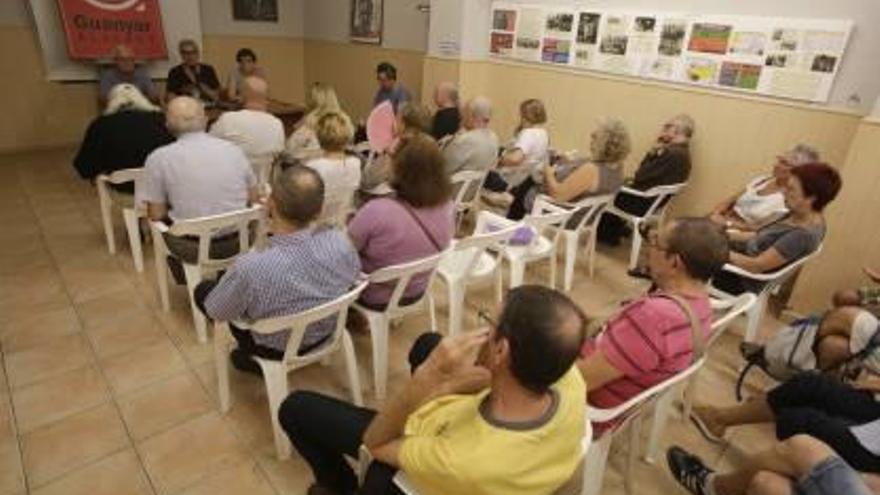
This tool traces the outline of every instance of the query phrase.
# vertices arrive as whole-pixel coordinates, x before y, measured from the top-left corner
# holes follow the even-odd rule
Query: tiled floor
[[[299,457],[282,463],[275,460],[264,388],[260,379],[232,372],[233,409],[226,415],[218,414],[216,384],[211,347],[196,343],[184,290],[172,292],[172,312],[164,313],[158,305],[154,268],[148,247],[145,273],[135,273],[125,242],[120,218],[116,218],[119,254],[107,254],[94,190],[76,178],[70,165],[71,150],[0,157],[0,427],[0,495],[48,494],[304,494],[311,477]],[[624,276],[625,247],[600,253],[595,278],[589,281],[580,266],[572,296],[593,316],[602,318],[620,301],[639,293],[645,287]],[[673,442],[692,448],[718,467],[729,468],[770,443],[771,431],[760,427],[738,429],[725,449],[707,444],[688,424],[675,418],[670,423],[663,445]],[[737,360],[735,348],[738,337],[729,334],[713,349],[710,363],[700,376],[697,400],[730,404]],[[314,366],[290,377],[291,386],[319,390],[347,397],[342,363],[334,363],[329,367]],[[415,336],[427,328],[426,317],[412,317],[393,330],[391,392],[406,378],[405,352]],[[661,461],[656,467],[639,462],[635,479],[636,493],[655,494],[677,493]],[[613,453],[603,493],[624,493],[619,468],[625,456]],[[355,336],[363,384],[369,384],[369,342],[366,336]],[[469,301],[477,305],[490,306],[490,290],[469,293]],[[439,325],[445,329],[445,295],[437,289]],[[531,279],[546,277],[546,266],[529,271]],[[466,326],[476,324],[472,313]]]

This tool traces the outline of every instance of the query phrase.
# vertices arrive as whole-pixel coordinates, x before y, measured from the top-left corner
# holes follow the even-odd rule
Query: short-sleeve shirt
[[[99,87],[100,97],[105,100],[109,97],[109,94],[113,87],[119,84],[128,83],[136,86],[143,95],[150,99],[157,99],[158,95],[154,85],[145,67],[141,66],[137,66],[132,74],[125,74],[121,72],[114,66],[103,69],[100,74]]]
[[[373,103],[374,107],[385,101],[390,101],[395,112],[397,112],[400,104],[410,102],[412,99],[410,92],[400,83],[396,83],[392,89],[388,90],[380,88],[375,94]]]
[[[433,117],[431,134],[435,139],[439,140],[454,134],[459,130],[460,122],[460,111],[456,106],[449,108],[443,108],[438,110]]]
[[[435,254],[438,250],[400,200],[390,197],[384,197],[371,200],[360,209],[349,224],[348,231],[360,256],[364,273],[369,273],[385,267],[419,259]],[[454,204],[450,201],[438,206],[426,208],[410,208],[434,239],[441,249],[445,249],[451,241],[454,231]],[[361,299],[369,304],[382,305],[387,303],[390,298],[393,287],[385,284],[372,284],[362,293]],[[428,279],[426,276],[415,276],[404,293],[404,297],[416,297],[425,291]]]
[[[199,98],[209,102],[212,98],[203,92],[199,86],[193,82],[186,73],[184,64],[180,64],[170,69],[167,77],[166,88],[168,93],[180,96],[191,96]],[[219,90],[220,83],[215,70],[211,65],[199,63],[194,69],[196,82],[208,87],[213,90]]]
[[[203,132],[181,134],[176,142],[157,149],[148,156],[145,165],[145,177],[143,190],[139,192],[143,201],[168,205],[170,219],[181,220],[220,214],[242,209],[247,207],[250,189],[256,185],[256,178],[250,165],[241,149],[232,143],[209,135]]]
[[[597,338],[588,340],[582,349],[581,356],[585,358],[599,351],[613,367],[621,372],[623,376],[589,393],[588,400],[590,405],[602,408],[611,408],[623,403],[647,389],[669,378],[692,364],[692,331],[687,315],[675,301],[659,293],[652,293],[641,297],[630,303],[608,321],[602,333]],[[708,296],[685,298],[695,315],[701,322],[706,340],[710,337],[712,312]]]
[[[484,406],[489,390],[476,394],[444,396],[427,403],[410,415],[406,423],[399,458],[402,469],[419,493],[425,495],[458,494],[481,495],[523,495],[550,494],[558,489],[572,476],[582,457],[581,443],[586,432],[584,395],[587,390],[578,370],[573,367],[551,388],[555,400],[547,415],[533,424],[501,424],[487,416]]]
[[[517,186],[530,176],[537,183],[543,183],[543,166],[547,163],[549,156],[549,135],[545,129],[540,127],[524,128],[518,133],[509,148],[521,150],[525,156],[523,163],[517,167],[509,169],[501,169],[502,176],[504,176],[510,186]]]
[[[479,128],[458,133],[447,142],[442,150],[445,160],[445,169],[448,176],[460,171],[486,171],[492,168],[497,161],[499,142],[497,135],[489,128]]]
[[[210,134],[233,143],[240,147],[244,152],[258,178],[265,180],[274,160],[284,151],[285,143],[284,127],[280,119],[267,112],[248,109],[223,113],[211,128]]]
[[[732,208],[737,215],[751,225],[756,226],[777,220],[787,214],[788,210],[783,193],[779,191],[768,194],[761,194],[760,191],[769,181],[773,180],[772,176],[762,175],[749,182],[744,191],[737,199]]]
[[[794,226],[784,221],[778,221],[759,230],[755,237],[746,242],[744,246],[733,246],[736,250],[751,256],[757,256],[771,248],[775,248],[787,262],[793,262],[815,251],[821,243],[826,231],[824,223],[818,225],[807,227]]]
[[[342,159],[321,157],[306,162],[306,166],[312,168],[320,175],[324,182],[325,197],[323,210],[321,216],[322,220],[332,223],[339,223],[352,208],[354,195],[360,186],[361,178],[361,166],[359,157],[347,156]]]

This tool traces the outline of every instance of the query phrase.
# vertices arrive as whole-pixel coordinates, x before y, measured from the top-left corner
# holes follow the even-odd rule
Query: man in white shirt
[[[244,151],[257,177],[259,185],[268,183],[269,173],[274,160],[284,151],[285,143],[284,127],[280,119],[268,113],[268,85],[264,79],[257,77],[246,77],[243,83],[242,92],[244,108],[238,111],[224,113],[211,128],[212,135],[236,144]]]
[[[469,101],[463,106],[461,128],[443,147],[447,175],[451,175],[457,172],[466,170],[477,171],[485,171],[491,169],[497,161],[499,142],[497,135],[489,127],[492,114],[492,106],[490,100],[484,97],[476,97]]]
[[[167,108],[166,125],[177,138],[176,142],[156,149],[146,158],[144,183],[139,199],[147,203],[149,219],[156,221],[176,221],[226,213],[245,208],[258,199],[255,176],[242,150],[233,144],[205,133],[206,121],[203,105],[193,97],[181,96],[171,100]],[[198,243],[193,239],[167,235],[165,239],[171,253],[188,263],[197,259]],[[233,255],[238,249],[238,233],[215,237],[211,247],[211,255],[216,257]]]

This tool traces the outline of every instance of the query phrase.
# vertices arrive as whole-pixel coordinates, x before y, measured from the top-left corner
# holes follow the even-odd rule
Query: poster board
[[[574,5],[569,7],[494,2],[492,6],[489,52],[492,57],[511,59],[740,92],[823,103],[827,102],[854,24],[848,20],[833,20],[638,12],[597,9]]]

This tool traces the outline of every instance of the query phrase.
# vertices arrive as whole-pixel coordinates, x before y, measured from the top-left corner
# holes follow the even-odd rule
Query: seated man
[[[191,96],[207,103],[215,103],[220,97],[220,84],[216,72],[212,66],[200,62],[200,53],[198,44],[193,39],[184,39],[179,42],[179,52],[182,63],[170,69],[168,73],[166,87],[166,101],[176,96]]]
[[[210,129],[211,135],[231,142],[239,146],[244,152],[249,161],[260,184],[267,184],[273,163],[285,149],[285,139],[283,123],[276,117],[268,112],[268,85],[265,80],[257,77],[246,77],[242,85],[242,95],[244,107],[242,110],[223,113]]]
[[[461,119],[459,108],[459,94],[457,89],[453,83],[445,82],[438,85],[435,89],[434,96],[434,100],[437,110],[433,117],[431,133],[433,137],[439,141],[445,137],[453,135],[458,131]]]
[[[649,270],[656,289],[626,305],[607,322],[603,331],[596,339],[585,344],[578,365],[589,387],[588,404],[603,408],[612,408],[667,379],[691,365],[695,330],[691,325],[688,313],[673,297],[680,298],[699,321],[703,333],[700,337],[707,340],[710,336],[712,315],[706,283],[727,260],[727,241],[720,229],[706,219],[684,218],[673,221],[647,236]]]
[[[585,335],[586,318],[578,307],[563,294],[540,286],[523,286],[510,290],[497,321],[488,333],[475,332],[444,338],[428,333],[417,340],[409,359],[415,371],[398,396],[391,398],[379,412],[358,407],[318,393],[294,391],[281,406],[278,418],[293,444],[310,465],[316,479],[308,494],[352,494],[357,488],[356,478],[343,456],[357,456],[360,444],[366,445],[374,458],[361,493],[395,493],[390,482],[395,470],[402,468],[418,492],[424,495],[451,494],[522,495],[552,494],[568,483],[583,457],[581,445],[585,432],[584,383],[572,365]]]
[[[100,71],[99,80],[99,102],[102,110],[107,103],[111,89],[118,84],[127,83],[134,85],[137,89],[153,103],[159,103],[159,95],[145,67],[136,65],[133,50],[127,45],[121,44],[114,47],[112,55],[115,64]]]
[[[858,306],[867,309],[876,315],[880,313],[880,273],[874,269],[866,266],[863,271],[873,284],[864,286],[855,290],[847,289],[836,291],[833,297],[833,303],[835,307],[852,306]]]
[[[669,449],[667,456],[669,468],[676,480],[694,495],[787,495],[791,494],[810,495],[842,494],[851,495],[870,495],[880,492],[872,490],[859,474],[843,460],[827,445],[807,435],[797,435],[779,443],[773,448],[750,457],[744,468],[724,474],[717,474],[706,466],[701,459],[676,446]]]
[[[793,440],[799,435],[808,435],[825,443],[850,466],[861,472],[880,473],[880,405],[875,398],[875,393],[880,392],[880,381],[875,377],[865,377],[853,386],[843,384],[831,377],[814,373],[803,373],[762,395],[735,406],[723,408],[708,406],[695,407],[691,418],[705,437],[711,441],[720,442],[728,428],[739,425],[775,422],[777,439],[781,441]],[[717,490],[720,485],[715,481],[716,493],[742,493],[734,491]],[[703,491],[710,481],[705,479],[701,484]]]
[[[625,186],[642,192],[658,186],[678,184],[688,181],[691,169],[691,161],[689,144],[695,131],[695,124],[692,118],[685,114],[680,114],[665,122],[654,145],[643,158],[633,178]],[[598,234],[600,241],[616,246],[625,234],[626,225],[617,217],[610,215],[604,215],[600,223]],[[618,208],[628,213],[639,216],[644,215],[652,204],[652,200],[621,192],[616,195],[614,204]]]
[[[489,126],[492,115],[492,106],[490,100],[484,97],[476,97],[465,104],[462,109],[461,122],[461,129],[453,135],[451,139],[442,146],[445,163],[446,174],[451,175],[462,170],[487,171],[493,167],[497,160],[499,145],[498,137]]]
[[[281,172],[274,182],[267,204],[273,234],[268,250],[241,255],[219,281],[205,281],[195,288],[194,300],[209,318],[224,321],[254,320],[297,313],[334,300],[349,291],[360,273],[360,263],[356,252],[345,234],[336,229],[313,227],[314,222],[321,213],[324,199],[324,183],[314,170],[300,165],[294,165]],[[231,356],[233,364],[240,370],[259,372],[259,367],[253,360],[253,356],[277,360],[282,359],[288,342],[289,331],[265,335],[229,326],[238,344]],[[299,348],[300,355],[318,347],[332,335],[335,329],[335,316],[309,326]]]
[[[246,208],[258,199],[255,176],[243,152],[233,144],[205,133],[206,120],[202,103],[191,97],[183,96],[172,99],[167,108],[167,127],[178,139],[173,143],[155,150],[146,158],[142,200],[147,202],[149,219],[156,221],[177,221],[227,213]],[[196,263],[198,256],[198,243],[196,239],[165,235],[166,244],[173,255],[188,263]],[[234,232],[214,238],[211,248],[211,257],[227,257],[239,252],[239,233]],[[175,277],[180,283],[180,271],[174,271]]]
[[[412,98],[409,92],[402,84],[397,81],[397,70],[395,66],[387,62],[382,62],[377,67],[376,71],[379,88],[375,94],[373,103],[374,107],[385,101],[390,101],[395,112],[397,112],[400,105],[404,103],[410,102]]]

